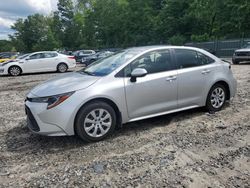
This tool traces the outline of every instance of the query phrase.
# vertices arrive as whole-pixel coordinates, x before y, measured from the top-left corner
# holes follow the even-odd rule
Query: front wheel
[[[76,118],[76,122],[75,126],[76,132],[80,138],[88,142],[94,142],[99,141],[105,138],[111,134],[114,130],[116,125],[116,115],[114,109],[108,104],[104,102],[95,102],[87,105],[82,108],[79,112]]]
[[[22,71],[20,67],[16,66],[11,66],[13,67],[10,67],[8,71],[11,76],[19,76],[20,75]]]
[[[232,62],[234,64],[239,64],[241,62],[238,61],[233,59]]]
[[[215,84],[210,90],[208,95],[206,103],[206,107],[209,112],[216,112],[221,110],[225,104],[226,100],[226,96],[227,96],[226,90],[224,86],[220,84]]]

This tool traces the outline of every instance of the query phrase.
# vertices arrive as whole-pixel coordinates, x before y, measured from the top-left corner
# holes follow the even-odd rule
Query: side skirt
[[[191,106],[177,109],[163,112],[150,115],[140,117],[131,119],[127,122],[132,122],[141,120],[155,117],[169,114],[173,113],[187,110],[200,107],[201,106],[195,105],[193,106]]]

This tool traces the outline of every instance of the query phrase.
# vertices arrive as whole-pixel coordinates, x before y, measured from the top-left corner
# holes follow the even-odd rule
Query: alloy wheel
[[[67,66],[65,64],[61,64],[61,66],[60,64],[58,68],[59,72],[61,72],[62,73],[67,71]]]
[[[20,75],[21,71],[20,68],[16,67],[11,67],[10,72],[10,73],[12,76],[16,76]]]
[[[219,87],[218,87],[214,89],[211,95],[211,99],[210,100],[213,107],[217,109],[222,107],[225,101],[225,93],[223,89]]]
[[[84,129],[89,136],[97,138],[100,137],[104,136],[108,132],[111,127],[112,123],[112,119],[111,115],[107,110],[103,109],[94,109],[87,115],[84,121]]]

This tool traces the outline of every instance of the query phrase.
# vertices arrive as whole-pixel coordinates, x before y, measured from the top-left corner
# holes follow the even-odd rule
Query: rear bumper
[[[231,82],[230,91],[230,98],[231,100],[234,96],[235,98],[235,96],[237,92],[237,81],[234,77]]]

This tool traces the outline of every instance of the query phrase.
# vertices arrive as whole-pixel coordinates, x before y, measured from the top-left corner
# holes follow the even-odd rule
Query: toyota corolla
[[[35,133],[50,136],[78,135],[84,140],[89,142],[102,140],[113,132],[115,128],[120,126],[125,123],[153,117],[204,106],[209,111],[215,112],[222,109],[226,101],[234,97],[236,92],[236,81],[232,74],[231,65],[222,61],[218,58],[204,50],[190,47],[166,46],[152,46],[150,47],[140,47],[127,49],[119,52],[111,56],[96,62],[81,71],[65,74],[47,81],[31,90],[26,99],[25,106],[29,129]]]

